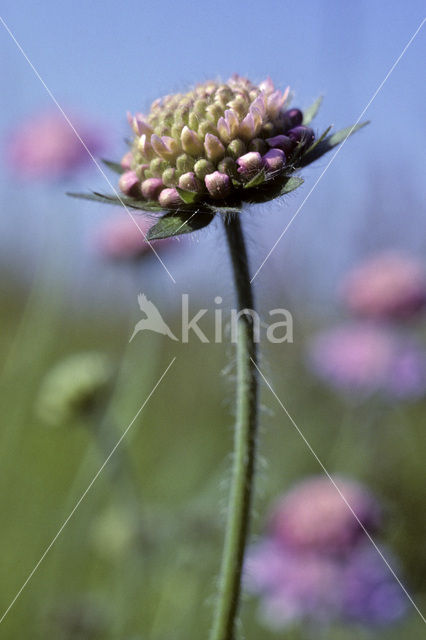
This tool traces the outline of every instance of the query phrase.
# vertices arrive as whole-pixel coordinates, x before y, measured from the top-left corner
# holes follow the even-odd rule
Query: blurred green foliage
[[[183,640],[207,638],[220,559],[232,435],[233,391],[233,354],[230,345],[173,342],[154,334],[141,334],[128,346],[130,326],[121,320],[71,311],[59,289],[40,285],[28,296],[4,294],[1,301],[0,352],[1,356],[0,391],[2,409],[0,483],[2,523],[0,529],[0,608],[6,609],[101,466],[111,446],[129,424],[174,355],[177,359],[127,434],[117,454],[115,467],[104,469],[0,626],[0,637],[65,640]],[[379,411],[375,405],[351,406],[316,383],[303,368],[304,336],[296,323],[295,345],[263,345],[262,370],[328,470],[352,475],[370,486],[383,501],[388,514],[385,540],[400,557],[408,588],[421,608],[426,602],[422,587],[426,566],[424,538],[424,460],[426,455],[424,403]],[[63,356],[86,350],[104,350],[118,363],[119,373],[114,394],[100,419],[103,429],[73,423],[61,428],[50,428],[36,420],[34,404],[42,376]],[[268,389],[262,391],[261,468],[258,483],[257,512],[253,537],[262,531],[269,508],[276,497],[302,476],[321,472],[317,462]],[[401,626],[367,635],[360,629],[334,629],[327,637],[333,640],[376,638],[417,640],[424,632],[423,622],[412,608]],[[297,631],[275,635],[258,625],[255,601],[246,597],[241,615],[246,640],[304,639]]]

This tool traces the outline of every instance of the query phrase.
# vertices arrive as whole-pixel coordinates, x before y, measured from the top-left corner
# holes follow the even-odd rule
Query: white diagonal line
[[[27,55],[23,48],[14,35],[2,17],[0,15],[0,21],[33,71],[36,76],[42,84],[50,97],[63,116],[95,165],[108,184],[131,219],[144,238],[174,284],[177,284],[174,278],[153,246],[148,240],[146,235],[138,224],[136,219],[125,204],[120,195],[104,171],[102,167],[93,155],[83,140],[52,92],[48,87],[38,71]]]
[[[387,81],[406,52],[422,28],[426,20],[426,18],[424,18],[398,57],[395,61],[382,81],[370,99],[346,137],[339,146],[326,166],[298,208],[282,232],[261,264],[251,279],[252,283],[258,274],[296,218],[311,195],[343,147],[355,128]]]
[[[0,625],[34,575],[45,558],[81,504],[108,463],[111,458],[146,405],[169,370],[177,358],[175,356],[169,364],[133,418],[95,475],[63,523],[54,537],[46,548],[42,555],[4,612],[0,619]]]
[[[388,568],[394,578],[399,585],[410,602],[424,623],[426,624],[426,619],[400,579],[397,575],[380,549],[377,545],[372,537],[353,509],[331,475],[330,474],[303,433],[278,396],[254,360],[251,358],[253,364],[271,392],[304,442],[320,466],[324,473],[333,485],[346,505],[369,540]]]

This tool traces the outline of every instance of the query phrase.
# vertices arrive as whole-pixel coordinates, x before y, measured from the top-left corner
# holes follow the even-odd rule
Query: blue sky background
[[[259,81],[269,74],[281,89],[289,84],[295,92],[295,106],[307,106],[321,93],[325,94],[324,105],[314,124],[321,130],[332,122],[338,128],[354,123],[424,17],[424,3],[416,0],[409,2],[363,0],[355,3],[338,0],[299,1],[273,0],[266,2],[229,1],[201,2],[83,1],[65,2],[4,2],[2,16],[64,109],[84,113],[107,128],[112,158],[122,153],[121,138],[127,133],[125,111],[146,109],[154,98],[210,77],[227,77],[235,71]],[[333,293],[337,280],[358,255],[380,246],[408,247],[420,252],[426,249],[424,207],[426,192],[424,177],[426,84],[423,77],[426,54],[426,26],[420,33],[364,117],[373,123],[347,143],[316,189],[257,281],[267,289],[272,278],[284,278],[314,298]],[[40,254],[53,253],[58,270],[80,287],[86,286],[89,267],[98,279],[102,272],[90,249],[90,231],[110,210],[64,198],[65,189],[108,188],[94,168],[74,179],[71,185],[44,186],[32,183],[21,184],[9,172],[4,156],[0,180],[2,265],[33,265]],[[0,53],[2,80],[0,108],[0,136],[3,141],[8,131],[34,112],[51,106],[50,98],[5,30],[0,24]],[[325,166],[325,159],[305,172],[306,186],[282,204],[271,204],[247,215],[253,265],[256,269]],[[170,257],[170,264],[182,289],[190,280],[193,287],[220,277],[224,255],[217,228]],[[161,280],[167,290],[167,277],[158,264],[150,264],[146,273]],[[109,273],[107,286],[117,286],[117,277]],[[205,265],[206,250],[213,256]],[[106,287],[103,274],[99,288]]]

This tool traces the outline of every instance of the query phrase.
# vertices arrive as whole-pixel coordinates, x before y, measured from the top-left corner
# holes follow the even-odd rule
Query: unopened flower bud
[[[121,166],[125,169],[130,170],[133,157],[132,152],[128,151],[122,158],[120,162]]]
[[[174,168],[170,167],[163,172],[163,173],[161,178],[164,186],[167,187],[171,187],[169,188],[175,187],[178,185],[179,173]]]
[[[295,141],[289,137],[285,135],[278,135],[273,137],[265,139],[270,147],[275,148],[281,149],[287,156],[294,150],[295,146]]]
[[[205,184],[209,193],[213,198],[218,199],[222,199],[226,198],[229,194],[231,190],[231,181],[228,175],[216,171],[205,177]]]
[[[263,161],[260,153],[256,152],[249,152],[237,159],[238,171],[242,176],[247,177],[251,177],[260,171],[263,165]]]
[[[275,173],[281,171],[285,164],[286,160],[285,154],[282,150],[278,149],[271,149],[263,156],[263,160],[265,167],[267,171]]]
[[[204,146],[208,159],[215,162],[221,159],[225,154],[225,149],[223,145],[217,136],[207,133],[205,137]]]
[[[254,151],[258,152],[262,155],[267,152],[269,148],[267,142],[264,140],[260,138],[255,138],[249,143],[248,147],[248,151]]]
[[[141,188],[142,194],[146,200],[151,201],[156,200],[164,186],[163,181],[159,178],[148,178],[142,183]]]
[[[228,155],[235,159],[245,154],[247,150],[245,143],[240,139],[236,138],[229,144],[226,151]]]
[[[151,144],[155,152],[165,160],[171,160],[175,158],[179,152],[179,144],[175,139],[168,136],[164,136],[160,137],[155,134],[151,135]]]
[[[181,133],[181,141],[182,147],[185,152],[190,154],[196,156],[202,155],[203,151],[203,145],[195,131],[191,130],[188,126],[184,126]]]
[[[314,140],[315,136],[314,131],[309,127],[303,126],[305,125],[300,125],[288,131],[288,137],[295,142],[301,144],[305,147],[309,146]]]
[[[283,113],[283,120],[287,123],[289,128],[293,128],[298,126],[302,124],[303,120],[303,114],[301,110],[296,108],[293,108],[288,110]]]
[[[193,172],[187,172],[182,175],[179,179],[179,184],[178,182],[180,188],[185,190],[198,193],[202,191],[202,185]]]
[[[201,159],[195,163],[194,168],[194,172],[197,177],[202,180],[209,174],[214,172],[215,168],[213,163],[205,159]]]
[[[140,195],[140,185],[138,177],[134,171],[127,171],[120,176],[119,183],[120,190],[125,194],[134,197]]]
[[[164,188],[161,192],[158,198],[160,205],[165,208],[174,208],[181,205],[183,202],[178,192],[175,188]]]
[[[238,168],[235,160],[229,157],[226,157],[218,163],[218,168],[219,172],[227,174],[230,178],[238,178]]]
[[[181,154],[176,160],[176,169],[182,173],[185,173],[193,170],[195,163],[195,159],[191,156],[187,154]]]

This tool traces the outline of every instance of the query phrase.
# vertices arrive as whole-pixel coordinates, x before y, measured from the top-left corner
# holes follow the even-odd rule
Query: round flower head
[[[316,375],[337,389],[354,396],[379,394],[389,399],[406,399],[420,397],[426,392],[426,356],[422,347],[407,339],[382,327],[366,324],[356,324],[338,327],[321,333],[314,338],[309,347],[309,362]]]
[[[332,555],[341,555],[353,548],[365,534],[361,526],[353,514],[351,508],[363,526],[369,530],[375,530],[379,526],[381,518],[379,505],[370,493],[357,483],[338,478],[335,481],[347,502],[342,497],[336,488],[327,477],[319,476],[305,480],[297,485],[280,500],[273,514],[270,531],[276,540],[293,550],[326,553]]]
[[[407,319],[417,314],[426,306],[426,271],[422,263],[409,256],[392,251],[387,251],[372,258],[350,272],[342,284],[342,295],[345,303],[349,310],[357,314],[374,319]]]
[[[96,193],[70,195],[111,203],[124,204],[128,207],[152,212],[165,213],[159,222],[150,229],[149,240],[190,232],[208,225],[217,213],[238,213],[244,203],[266,202],[295,189],[304,181],[293,176],[294,172],[312,163],[341,142],[361,125],[328,135],[329,127],[317,140],[313,130],[308,125],[319,109],[320,99],[304,113],[298,108],[289,108],[289,90],[276,90],[270,78],[258,84],[235,74],[227,82],[209,81],[197,85],[187,92],[168,95],[153,102],[149,111],[145,113],[128,114],[128,120],[134,136],[130,148],[119,163],[106,162],[110,168],[121,174],[118,185],[121,197]]]
[[[283,546],[269,537],[249,549],[245,567],[245,582],[249,591],[261,597],[260,613],[263,623],[274,630],[278,630],[301,623],[319,624],[324,628],[334,623],[362,625],[368,627],[392,624],[403,616],[407,608],[405,595],[377,551],[368,541],[350,551],[345,557],[339,558],[312,552],[296,552]]]
[[[8,154],[11,164],[21,176],[32,178],[44,178],[52,180],[62,178],[90,162],[90,157],[73,130],[68,123],[60,113],[48,111],[39,115],[24,123],[14,132],[10,136],[8,147]],[[87,146],[92,153],[99,153],[104,146],[101,136],[93,127],[84,122],[76,122],[76,128]]]
[[[48,373],[42,383],[37,399],[36,410],[41,420],[52,426],[61,425],[73,420],[85,418],[97,409],[112,381],[114,370],[112,364],[106,355],[96,352],[84,352],[69,357],[55,365]]]
[[[152,254],[149,243],[145,239],[149,229],[152,225],[152,221],[139,216],[134,220],[127,215],[122,213],[113,218],[106,220],[97,232],[96,237],[96,246],[102,256],[111,260],[127,262],[140,260],[144,256]],[[159,245],[160,251],[165,245],[169,246],[176,243],[170,239],[165,239]]]

